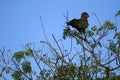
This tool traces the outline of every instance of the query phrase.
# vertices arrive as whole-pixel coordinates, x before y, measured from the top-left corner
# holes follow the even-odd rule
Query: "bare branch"
[[[92,13],[96,18],[100,26],[101,26],[101,23],[99,19],[95,13],[93,11]]]
[[[59,49],[61,54],[63,55],[62,48],[61,50],[60,46],[57,41],[54,35],[52,33],[52,36],[58,47],[58,49]]]

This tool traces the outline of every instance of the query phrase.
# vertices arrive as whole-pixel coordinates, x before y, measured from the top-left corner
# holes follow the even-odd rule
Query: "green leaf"
[[[103,24],[107,27],[109,28],[107,29],[115,29],[116,27],[114,24],[109,21],[105,21],[105,24]]]
[[[91,58],[92,57],[87,57],[87,61],[89,61]]]
[[[33,50],[32,49],[28,49],[25,53],[26,56],[33,56]]]
[[[21,78],[22,74],[21,71],[15,71],[12,75],[12,76],[14,79],[15,80],[24,80]]]
[[[67,27],[63,30],[63,39],[67,39],[65,38],[68,37],[70,33],[70,29],[71,28]]]
[[[2,69],[2,72],[4,72],[6,68],[4,66]]]
[[[14,53],[13,57],[17,60],[16,61],[20,62],[20,61],[24,56],[24,51],[20,51],[15,53]]]
[[[114,37],[115,38],[117,38],[117,44],[120,44],[120,32],[119,32],[115,34]]]
[[[120,16],[120,9],[115,15],[115,17]]]
[[[102,46],[102,45],[100,41],[97,43],[101,48]]]
[[[31,64],[29,61],[24,61],[22,64],[22,68],[25,73],[30,73],[32,71]]]
[[[101,72],[101,68],[97,68],[96,72],[99,73],[97,72]]]
[[[109,46],[110,50],[114,52],[115,54],[117,50],[116,49],[116,44],[112,41],[109,42],[110,45]]]
[[[93,26],[91,29],[92,31],[96,31],[97,30],[97,26]]]
[[[6,69],[6,73],[8,73],[9,75],[11,68],[9,67],[7,68]]]
[[[100,34],[102,31],[102,33],[107,32],[111,30],[116,30],[116,27],[113,22],[112,24],[111,22],[106,20],[104,24],[96,30],[96,34]]]
[[[92,37],[94,34],[94,32],[89,30],[88,32],[87,30],[88,37]]]

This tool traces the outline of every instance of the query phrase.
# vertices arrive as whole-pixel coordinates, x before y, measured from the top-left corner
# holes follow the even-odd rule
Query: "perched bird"
[[[67,21],[67,26],[69,26],[69,25],[75,28],[80,32],[86,33],[85,32],[86,27],[87,28],[89,24],[88,25],[88,20],[87,19],[89,16],[87,12],[83,12],[80,19],[75,19],[75,18],[68,22]]]

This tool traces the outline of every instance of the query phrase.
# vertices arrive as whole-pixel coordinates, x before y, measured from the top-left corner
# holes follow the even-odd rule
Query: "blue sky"
[[[98,25],[98,23],[95,17],[92,13],[92,12],[96,13],[99,18],[101,21],[102,24],[105,20],[109,20],[115,22],[115,18],[114,15],[120,8],[120,4],[119,6],[120,1],[106,0],[89,0],[91,1],[85,0],[0,0],[0,48],[4,47],[3,46],[8,49],[15,50],[17,50],[21,48],[21,44],[29,43],[30,42],[39,43],[40,40],[44,40],[44,38],[40,22],[39,18],[42,17],[42,20],[48,37],[51,41],[51,34],[53,34],[59,39],[62,37],[63,27],[65,25],[65,21],[66,21],[63,15],[64,13],[65,15],[68,10],[69,14],[69,19],[75,18],[79,18],[82,12],[84,11],[88,12],[90,16],[89,21],[90,26],[88,27],[92,27],[94,25]]]

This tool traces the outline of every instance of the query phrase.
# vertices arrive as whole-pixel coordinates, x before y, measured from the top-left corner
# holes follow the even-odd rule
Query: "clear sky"
[[[21,48],[21,44],[29,43],[30,42],[39,43],[40,40],[44,40],[43,34],[39,18],[42,17],[42,19],[48,38],[51,39],[51,34],[54,34],[59,40],[62,36],[63,30],[63,26],[65,25],[65,21],[66,21],[63,15],[67,13],[67,10],[69,13],[69,19],[75,18],[79,18],[82,12],[84,11],[88,12],[90,16],[89,21],[89,27],[91,27],[94,25],[98,25],[98,23],[95,17],[92,13],[92,12],[96,13],[100,20],[103,22],[106,20],[109,20],[115,22],[115,18],[114,15],[120,8],[120,0],[115,1],[113,0],[89,0],[91,1],[85,0],[0,0],[0,48],[4,47],[3,46],[8,49],[15,50],[16,50]]]
[[[0,48],[4,47],[13,51],[17,51],[21,49],[21,44],[30,43],[28,42],[33,42],[37,44],[39,44],[39,41],[44,40],[45,40],[43,34],[40,22],[40,16],[41,16],[44,26],[47,35],[50,41],[51,40],[52,42],[52,38],[51,34],[54,34],[58,40],[62,38],[63,29],[66,21],[63,15],[67,13],[68,10],[69,14],[69,19],[75,18],[79,18],[81,14],[81,13],[85,11],[89,13],[90,16],[89,21],[89,27],[91,27],[95,25],[98,25],[98,23],[95,17],[92,13],[92,12],[96,13],[102,24],[105,20],[111,20],[109,21],[115,22],[115,18],[114,16],[117,11],[120,10],[120,0],[0,0]]]

